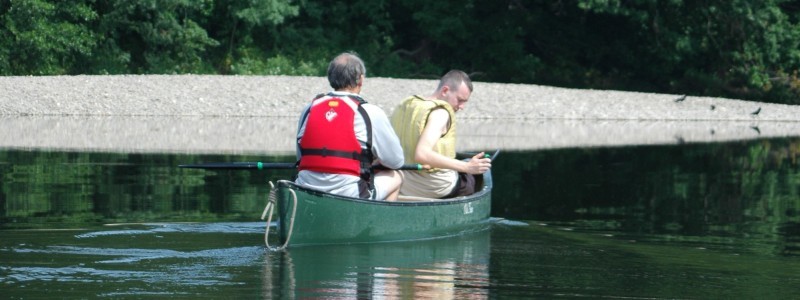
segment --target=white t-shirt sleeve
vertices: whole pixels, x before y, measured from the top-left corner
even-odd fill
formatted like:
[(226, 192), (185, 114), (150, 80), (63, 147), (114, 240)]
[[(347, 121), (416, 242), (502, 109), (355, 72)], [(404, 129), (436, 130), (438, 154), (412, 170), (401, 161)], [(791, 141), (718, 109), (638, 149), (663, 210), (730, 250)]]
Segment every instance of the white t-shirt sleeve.
[(309, 102), (302, 111), (298, 120), (298, 121), (295, 144), (296, 148), (296, 157), (298, 161), (300, 160), (301, 156), (300, 147), (298, 142), (303, 135), (305, 130), (305, 121), (303, 117), (304, 117), (310, 108), (311, 104)]
[(383, 110), (376, 106), (371, 104), (364, 104), (363, 107), (368, 114), (372, 123), (373, 145), (373, 151), (375, 158), (380, 160), (381, 164), (389, 168), (400, 168), (404, 163), (404, 154), (399, 140), (388, 118)]

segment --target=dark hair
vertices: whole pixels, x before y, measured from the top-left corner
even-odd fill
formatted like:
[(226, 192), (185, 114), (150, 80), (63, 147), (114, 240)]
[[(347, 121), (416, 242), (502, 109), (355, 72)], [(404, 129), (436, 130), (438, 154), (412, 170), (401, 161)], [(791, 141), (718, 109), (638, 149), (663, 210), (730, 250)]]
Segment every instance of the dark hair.
[(472, 82), (468, 75), (464, 71), (454, 69), (445, 74), (440, 80), (437, 90), (441, 90), (442, 87), (446, 85), (451, 90), (457, 90), (462, 82), (468, 87), (470, 92), (473, 92), (473, 87)]
[(327, 72), (327, 76), (331, 87), (335, 90), (339, 90), (345, 88), (349, 88), (358, 86), (361, 75), (366, 75), (366, 69), (363, 62), (355, 52), (345, 52), (336, 56), (330, 63)]

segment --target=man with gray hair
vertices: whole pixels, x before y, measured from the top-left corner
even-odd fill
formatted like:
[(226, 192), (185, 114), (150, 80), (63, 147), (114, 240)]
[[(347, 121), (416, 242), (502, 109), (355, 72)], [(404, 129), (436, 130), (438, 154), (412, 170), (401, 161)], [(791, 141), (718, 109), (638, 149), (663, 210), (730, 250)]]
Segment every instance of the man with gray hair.
[[(401, 182), (398, 172), (390, 169), (400, 168), (404, 163), (403, 152), (398, 139), (385, 113), (378, 107), (368, 103), (359, 96), (365, 79), (366, 69), (363, 62), (355, 53), (347, 52), (338, 55), (330, 62), (327, 73), (329, 83), (334, 91), (316, 96), (304, 109), (298, 124), (297, 139), (298, 176), (295, 183), (309, 188), (343, 196), (365, 198), (377, 200), (396, 200)], [(381, 164), (391, 170), (373, 171), (373, 164)]]

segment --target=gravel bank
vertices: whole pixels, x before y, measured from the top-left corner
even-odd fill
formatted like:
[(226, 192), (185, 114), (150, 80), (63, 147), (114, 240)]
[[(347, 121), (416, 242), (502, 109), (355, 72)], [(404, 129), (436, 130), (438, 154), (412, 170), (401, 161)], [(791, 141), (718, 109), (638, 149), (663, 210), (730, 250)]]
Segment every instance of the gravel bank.
[[(236, 153), (268, 154), (291, 153), (297, 114), (312, 96), (330, 89), (324, 77), (159, 75), (133, 76), (110, 76), (0, 77), (0, 148), (146, 152)], [(546, 86), (476, 82), (473, 96), (465, 111), (461, 112), (459, 148), (465, 151), (484, 149), (543, 149), (547, 148), (726, 141), (730, 140), (800, 135), (800, 106), (769, 104), (731, 99), (689, 96), (682, 102), (673, 101), (680, 95), (556, 88)], [(362, 96), (390, 112), (397, 103), (410, 94), (430, 94), (437, 81), (381, 78), (367, 78)], [(760, 108), (759, 115), (751, 114)]]

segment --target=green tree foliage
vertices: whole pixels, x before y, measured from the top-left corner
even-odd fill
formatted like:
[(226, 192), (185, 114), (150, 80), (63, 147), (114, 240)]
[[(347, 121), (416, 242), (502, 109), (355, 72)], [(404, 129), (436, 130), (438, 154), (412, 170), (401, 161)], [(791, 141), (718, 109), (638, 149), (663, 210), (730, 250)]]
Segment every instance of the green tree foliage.
[(624, 58), (616, 65), (629, 66), (630, 76), (645, 76), (660, 90), (690, 90), (701, 94), (720, 95), (729, 95), (741, 98), (761, 98), (765, 96), (775, 96), (774, 89), (799, 95), (797, 73), (800, 63), (800, 27), (797, 22), (799, 5), (798, 1), (772, 0), (760, 1), (738, 0), (692, 1), (673, 0), (669, 1), (648, 0), (643, 1), (594, 0), (579, 1), (579, 7), (604, 19), (620, 18), (619, 29), (634, 36), (640, 43), (630, 43), (631, 38), (621, 35), (613, 41), (637, 47), (633, 54), (640, 55), (638, 59)]
[[(367, 69), (371, 76), (386, 74), (379, 71), (376, 67), (387, 53), (394, 48), (392, 38), (395, 32), (392, 26), (392, 18), (389, 14), (389, 1), (379, 0), (349, 0), (345, 1), (304, 1), (298, 15), (280, 26), (270, 28), (263, 33), (270, 38), (263, 40), (260, 46), (270, 49), (276, 53), (270, 61), (270, 68), (281, 67), (280, 61), (284, 61), (293, 65), (303, 67), (307, 70), (315, 70), (305, 75), (323, 75), (332, 56), (343, 51), (357, 51), (367, 62)], [(296, 74), (292, 67), (284, 68), (289, 70), (289, 74)]]
[(58, 1), (36, 0), (12, 0), (8, 1), (0, 1), (0, 21), (3, 25), (0, 29), (0, 75), (27, 74), (39, 75), (48, 74), (63, 74), (70, 73), (72, 66), (79, 64), (90, 55), (96, 43), (97, 34), (90, 29), (90, 23), (96, 20), (98, 16), (89, 5), (89, 0)]
[(204, 68), (204, 58), (207, 48), (220, 44), (209, 37), (205, 29), (198, 24), (208, 18), (211, 11), (212, 1), (176, 0), (153, 0), (137, 1), (112, 0), (104, 2), (102, 6), (98, 4), (98, 11), (102, 17), (97, 30), (104, 36), (100, 44), (105, 48), (97, 51), (101, 59), (95, 62), (99, 65), (109, 64), (111, 70), (100, 70), (116, 73), (121, 67), (137, 73), (179, 73), (208, 72)]
[(390, 52), (390, 59), (410, 61), (420, 68), (414, 70), (413, 64), (409, 71), (402, 70), (415, 77), (436, 78), (451, 68), (463, 69), (471, 73), (478, 80), (531, 83), (536, 81), (536, 74), (540, 66), (540, 59), (525, 49), (525, 38), (530, 29), (526, 28), (527, 15), (515, 8), (513, 2), (480, 0), (460, 1), (456, 6), (453, 2), (414, 0), (395, 3), (391, 6), (391, 18), (396, 32), (393, 39), (397, 47)]
[(214, 3), (214, 8), (211, 20), (207, 24), (207, 29), (212, 36), (223, 45), (211, 54), (216, 58), (218, 71), (223, 74), (233, 73), (238, 74), (258, 74), (269, 68), (265, 65), (269, 62), (269, 53), (274, 51), (270, 45), (259, 41), (263, 39), (268, 40), (272, 34), (263, 31), (283, 23), (289, 17), (298, 15), (300, 6), (294, 5), (289, 1), (266, 0), (248, 0), (246, 1), (218, 1)]
[(435, 78), (452, 68), (463, 69), (480, 81), (546, 84), (569, 87), (632, 90), (732, 97), (800, 105), (800, 0), (715, 0), (703, 1), (671, 0), (579, 0), (575, 1), (505, 0), (426, 1), (422, 0), (295, 0), (152, 0), (134, 1), (112, 0), (0, 0), (0, 75), (167, 73), (196, 73), (286, 75), (323, 75), (330, 57), (342, 51), (355, 50), (365, 59), (371, 76)]

